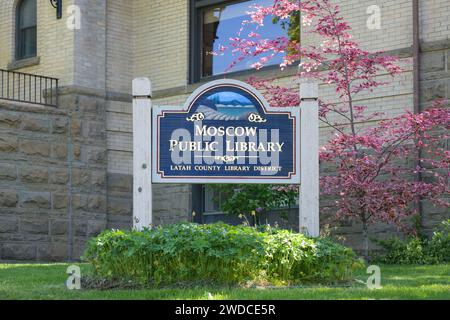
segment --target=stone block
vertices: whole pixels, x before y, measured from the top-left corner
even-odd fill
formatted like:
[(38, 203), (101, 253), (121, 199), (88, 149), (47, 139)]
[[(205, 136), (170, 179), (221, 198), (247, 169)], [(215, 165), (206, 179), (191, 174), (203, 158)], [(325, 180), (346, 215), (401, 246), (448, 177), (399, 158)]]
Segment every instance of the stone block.
[(78, 104), (78, 96), (74, 94), (70, 94), (62, 93), (64, 94), (60, 94), (58, 98), (60, 107), (61, 109), (65, 109), (74, 110)]
[(48, 169), (45, 167), (25, 167), (19, 170), (19, 172), (20, 180), (25, 183), (36, 184), (48, 183), (49, 178)]
[(36, 259), (36, 249), (35, 245), (23, 244), (3, 244), (1, 255), (1, 258), (5, 260), (26, 260), (31, 261)]
[(8, 189), (9, 190), (1, 189), (0, 190), (0, 207), (4, 207), (11, 208), (16, 207), (18, 202), (18, 196), (16, 191)]
[(92, 164), (105, 164), (106, 162), (107, 157), (107, 153), (105, 148), (89, 147), (87, 149), (87, 161)]
[(40, 243), (37, 245), (36, 254), (36, 259), (39, 261), (51, 261), (51, 248), (49, 244), (45, 243)]
[(446, 87), (447, 85), (445, 81), (429, 81), (431, 82), (426, 82), (422, 84), (421, 91), (421, 101), (424, 102), (429, 102), (433, 101), (437, 99), (442, 99), (446, 97)]
[(20, 145), (20, 149), (22, 153), (28, 156), (34, 156), (49, 157), (50, 155), (50, 146), (49, 142), (38, 140), (23, 140)]
[(74, 145), (73, 148), (73, 160), (79, 161), (80, 159), (81, 161), (81, 146), (79, 145)]
[(68, 195), (66, 194), (53, 194), (52, 196), (53, 210), (63, 210), (68, 208), (69, 201), (68, 199)]
[(68, 151), (67, 144), (56, 143), (52, 145), (52, 157), (61, 160), (66, 160), (67, 158)]
[(50, 192), (23, 192), (20, 196), (20, 205), (22, 208), (35, 209), (50, 209), (51, 207), (51, 197)]
[(92, 237), (96, 236), (101, 233), (101, 232), (107, 228), (106, 221), (89, 221), (87, 227), (87, 236)]
[(49, 227), (48, 220), (44, 218), (39, 220), (35, 219), (26, 219), (20, 220), (20, 229), (21, 233), (28, 234), (42, 234), (47, 235), (49, 232)]
[(80, 135), (82, 128), (82, 124), (80, 120), (78, 119), (73, 119), (71, 123), (71, 132), (72, 136), (76, 136)]
[(445, 52), (447, 52), (447, 71), (450, 71), (450, 49), (449, 49)]
[(0, 152), (8, 152), (10, 153), (15, 152), (18, 150), (19, 146), (18, 138), (9, 136), (1, 135), (0, 138)]
[(98, 114), (101, 109), (101, 104), (98, 99), (92, 97), (80, 95), (78, 97), (78, 106), (81, 113), (89, 113)]
[(78, 187), (89, 187), (90, 185), (90, 171), (85, 169), (79, 169), (75, 168), (73, 169), (72, 170), (72, 185)]
[(66, 242), (66, 240), (62, 241), (55, 242), (50, 245), (51, 255), (51, 260), (54, 261), (62, 261), (67, 259), (68, 257), (68, 246)]
[(58, 262), (65, 261), (68, 257), (68, 247), (66, 239), (60, 239), (56, 238), (51, 242), (42, 242), (37, 245), (37, 261), (54, 261)]
[(68, 183), (69, 177), (68, 173), (66, 169), (53, 169), (50, 175), (50, 181), (52, 184), (65, 185)]
[(108, 190), (113, 191), (130, 193), (132, 192), (133, 184), (133, 179), (132, 175), (119, 174), (115, 173), (108, 173)]
[(60, 118), (55, 118), (53, 121), (52, 128), (53, 126), (52, 132), (58, 134), (63, 134), (67, 133), (68, 129), (68, 119), (65, 117), (58, 117)]
[(106, 211), (107, 204), (106, 196), (100, 195), (89, 195), (88, 199), (86, 200), (88, 201), (87, 206), (87, 210), (91, 212), (96, 212), (105, 213)]
[(102, 213), (106, 212), (106, 196), (100, 195), (74, 195), (73, 198), (73, 208), (76, 210), (90, 212), (97, 212)]
[(127, 215), (131, 216), (132, 214), (132, 200), (130, 199), (108, 198), (108, 213), (114, 215)]
[(17, 177), (16, 166), (13, 164), (4, 163), (0, 163), (0, 180), (5, 181), (13, 181), (17, 179)]
[(106, 129), (104, 123), (94, 122), (88, 122), (84, 127), (84, 132), (83, 136), (90, 139), (105, 140), (106, 138)]
[(18, 231), (18, 219), (15, 217), (14, 216), (8, 217), (5, 216), (0, 218), (0, 233), (14, 233)]
[(22, 120), (22, 129), (24, 130), (36, 132), (48, 133), (49, 131), (50, 124), (48, 119), (29, 116), (25, 116)]
[(426, 52), (422, 54), (421, 59), (421, 72), (424, 73), (442, 71), (446, 70), (445, 69), (445, 52), (443, 51), (434, 51), (432, 52)]
[(87, 234), (87, 227), (88, 225), (86, 221), (74, 221), (73, 224), (73, 231), (75, 236), (86, 236)]
[(68, 221), (64, 220), (52, 220), (50, 223), (50, 233), (52, 236), (56, 236), (65, 235), (68, 233)]
[(91, 185), (96, 188), (102, 188), (106, 187), (106, 170), (104, 171), (93, 171), (91, 174)]
[(17, 128), (18, 128), (21, 122), (21, 118), (20, 117), (16, 115), (3, 112), (0, 112), (0, 127)]

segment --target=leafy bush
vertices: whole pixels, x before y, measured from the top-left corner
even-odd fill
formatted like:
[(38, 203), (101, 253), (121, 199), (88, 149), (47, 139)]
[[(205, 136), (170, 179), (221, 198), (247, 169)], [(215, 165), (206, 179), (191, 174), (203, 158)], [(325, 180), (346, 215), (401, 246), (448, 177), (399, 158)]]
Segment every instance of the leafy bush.
[(393, 238), (386, 240), (374, 240), (385, 250), (384, 254), (376, 256), (374, 259), (382, 263), (391, 264), (437, 264), (450, 262), (450, 219), (443, 222), (440, 228), (434, 232), (433, 237), (429, 240), (425, 238), (421, 238), (416, 236), (408, 238), (405, 242), (397, 238)]
[(232, 226), (220, 223), (211, 225), (181, 224), (141, 231), (106, 231), (90, 241), (84, 259), (92, 264), (96, 276), (112, 279), (131, 279), (155, 285), (161, 285), (185, 282), (203, 282), (221, 284), (236, 284), (254, 280), (274, 282), (324, 281), (331, 282), (344, 281), (350, 279), (352, 270), (361, 264), (351, 249), (342, 246), (325, 239), (313, 239), (288, 231), (273, 229), (262, 231), (247, 226)]
[(442, 223), (441, 228), (434, 232), (433, 236), (431, 240), (428, 244), (428, 255), (438, 263), (446, 263), (450, 262), (450, 218)]

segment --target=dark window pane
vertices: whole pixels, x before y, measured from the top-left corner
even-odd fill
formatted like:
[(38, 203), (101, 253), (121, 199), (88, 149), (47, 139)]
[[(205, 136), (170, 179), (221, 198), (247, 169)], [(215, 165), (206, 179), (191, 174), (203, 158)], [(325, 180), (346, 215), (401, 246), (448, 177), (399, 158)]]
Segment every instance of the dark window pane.
[(227, 200), (227, 196), (223, 192), (211, 185), (205, 185), (204, 190), (204, 213), (207, 214), (213, 214), (222, 213), (221, 207), (225, 202)]
[(205, 202), (204, 206), (205, 210), (205, 213), (213, 213), (220, 212), (220, 193), (211, 186), (210, 185), (206, 185), (204, 190), (205, 194), (205, 198), (204, 196)]
[(19, 5), (17, 12), (17, 40), (17, 48), (16, 57), (19, 59), (27, 58), (35, 56), (37, 52), (37, 31), (36, 4), (36, 0), (23, 0)]
[(35, 27), (33, 28), (29, 28), (22, 31), (23, 47), (23, 56), (26, 57), (31, 57), (35, 55), (36, 53), (36, 29)]
[[(219, 52), (221, 46), (229, 47), (230, 41), (230, 37), (236, 37), (238, 32), (241, 27), (242, 21), (250, 19), (249, 15), (246, 12), (254, 10), (250, 6), (257, 4), (263, 6), (269, 6), (273, 4), (273, 0), (257, 0), (255, 1), (247, 1), (235, 3), (218, 5), (201, 10), (202, 25), (201, 40), (201, 64), (202, 68), (201, 73), (202, 77), (221, 74), (225, 73), (236, 57), (232, 55), (231, 49), (226, 50), (223, 55), (212, 55), (211, 52)], [(253, 25), (245, 28), (245, 33), (241, 36), (246, 37), (250, 31), (255, 31), (263, 38), (273, 39), (282, 36), (288, 36), (287, 29), (282, 27), (282, 20), (275, 24), (270, 16), (264, 22), (264, 27), (257, 30)], [(236, 64), (230, 71), (238, 71), (250, 69), (253, 63), (257, 63), (262, 56), (254, 58), (248, 58), (243, 61)], [(273, 58), (269, 64), (278, 64), (282, 62), (282, 55), (280, 54)], [(267, 56), (271, 54), (270, 51)]]
[(23, 0), (20, 6), (20, 26), (19, 24), (20, 29), (22, 29), (30, 27), (35, 27), (36, 25), (36, 0)]

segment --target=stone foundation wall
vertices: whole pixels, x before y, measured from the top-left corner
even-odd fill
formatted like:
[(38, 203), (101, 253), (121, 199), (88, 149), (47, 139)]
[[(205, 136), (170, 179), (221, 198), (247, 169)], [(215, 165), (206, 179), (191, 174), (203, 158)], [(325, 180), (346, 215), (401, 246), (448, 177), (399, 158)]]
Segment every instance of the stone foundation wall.
[(421, 48), (422, 52), (421, 57), (420, 79), (421, 85), (421, 103), (422, 107), (429, 106), (435, 99), (445, 99), (450, 97), (450, 39), (445, 41), (441, 41), (422, 43)]
[(30, 109), (24, 108), (16, 110), (4, 104), (0, 104), (0, 225), (0, 258), (14, 260), (30, 260), (54, 258), (66, 258), (68, 247), (66, 234), (68, 229), (67, 217), (68, 197), (67, 185), (69, 178), (66, 166), (67, 158), (67, 137), (69, 130), (69, 121), (65, 112), (43, 108)]
[[(129, 229), (132, 225), (132, 175), (111, 172), (107, 171), (108, 157), (105, 98), (78, 88), (62, 88), (58, 108), (46, 107), (14, 102), (0, 102), (0, 261), (57, 261), (78, 260), (84, 251), (87, 240), (106, 229)], [(154, 192), (154, 225), (168, 224), (188, 220), (191, 209), (191, 185), (156, 185)]]
[(76, 259), (80, 256), (88, 239), (107, 227), (106, 151), (104, 99), (63, 92), (60, 98), (60, 108), (54, 108), (8, 102), (0, 102), (0, 260), (34, 260), (57, 261)]
[[(423, 43), (421, 43), (421, 56), (420, 85), (421, 107), (425, 108), (430, 106), (435, 99), (444, 99), (449, 101), (450, 97), (450, 39)], [(431, 235), (433, 231), (443, 220), (450, 219), (450, 210), (441, 207), (437, 207), (428, 202), (423, 202), (423, 226), (426, 234)], [(450, 140), (441, 140), (441, 146), (450, 151)], [(450, 105), (447, 101), (447, 107), (450, 107)], [(425, 176), (425, 180), (430, 178)]]

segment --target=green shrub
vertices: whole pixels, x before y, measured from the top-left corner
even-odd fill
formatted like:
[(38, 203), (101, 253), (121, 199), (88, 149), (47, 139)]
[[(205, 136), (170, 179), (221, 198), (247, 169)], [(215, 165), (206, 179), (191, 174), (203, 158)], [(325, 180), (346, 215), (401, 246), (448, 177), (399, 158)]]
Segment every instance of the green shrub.
[(434, 232), (433, 236), (428, 246), (428, 255), (438, 263), (446, 263), (450, 262), (450, 219), (443, 222), (440, 228)]
[(417, 237), (413, 237), (404, 242), (398, 238), (392, 238), (385, 240), (376, 240), (375, 242), (381, 246), (385, 252), (381, 254), (375, 255), (375, 261), (387, 264), (425, 264), (425, 256), (424, 252), (423, 241)]
[(140, 232), (134, 231), (106, 231), (90, 241), (84, 258), (93, 265), (96, 276), (112, 279), (131, 279), (155, 285), (161, 285), (185, 282), (202, 282), (222, 284), (236, 284), (254, 280), (274, 282), (323, 281), (332, 282), (349, 280), (353, 269), (361, 265), (352, 250), (325, 239), (313, 239), (288, 231), (272, 229), (261, 231), (250, 227), (221, 224), (204, 225), (190, 224), (178, 224), (166, 227), (160, 227)]
[(450, 261), (450, 220), (448, 220), (443, 222), (440, 228), (435, 231), (431, 240), (414, 236), (403, 241), (398, 238), (393, 238), (386, 240), (375, 240), (384, 250), (383, 254), (375, 256), (375, 260), (381, 263), (390, 264), (435, 264), (446, 263)]

